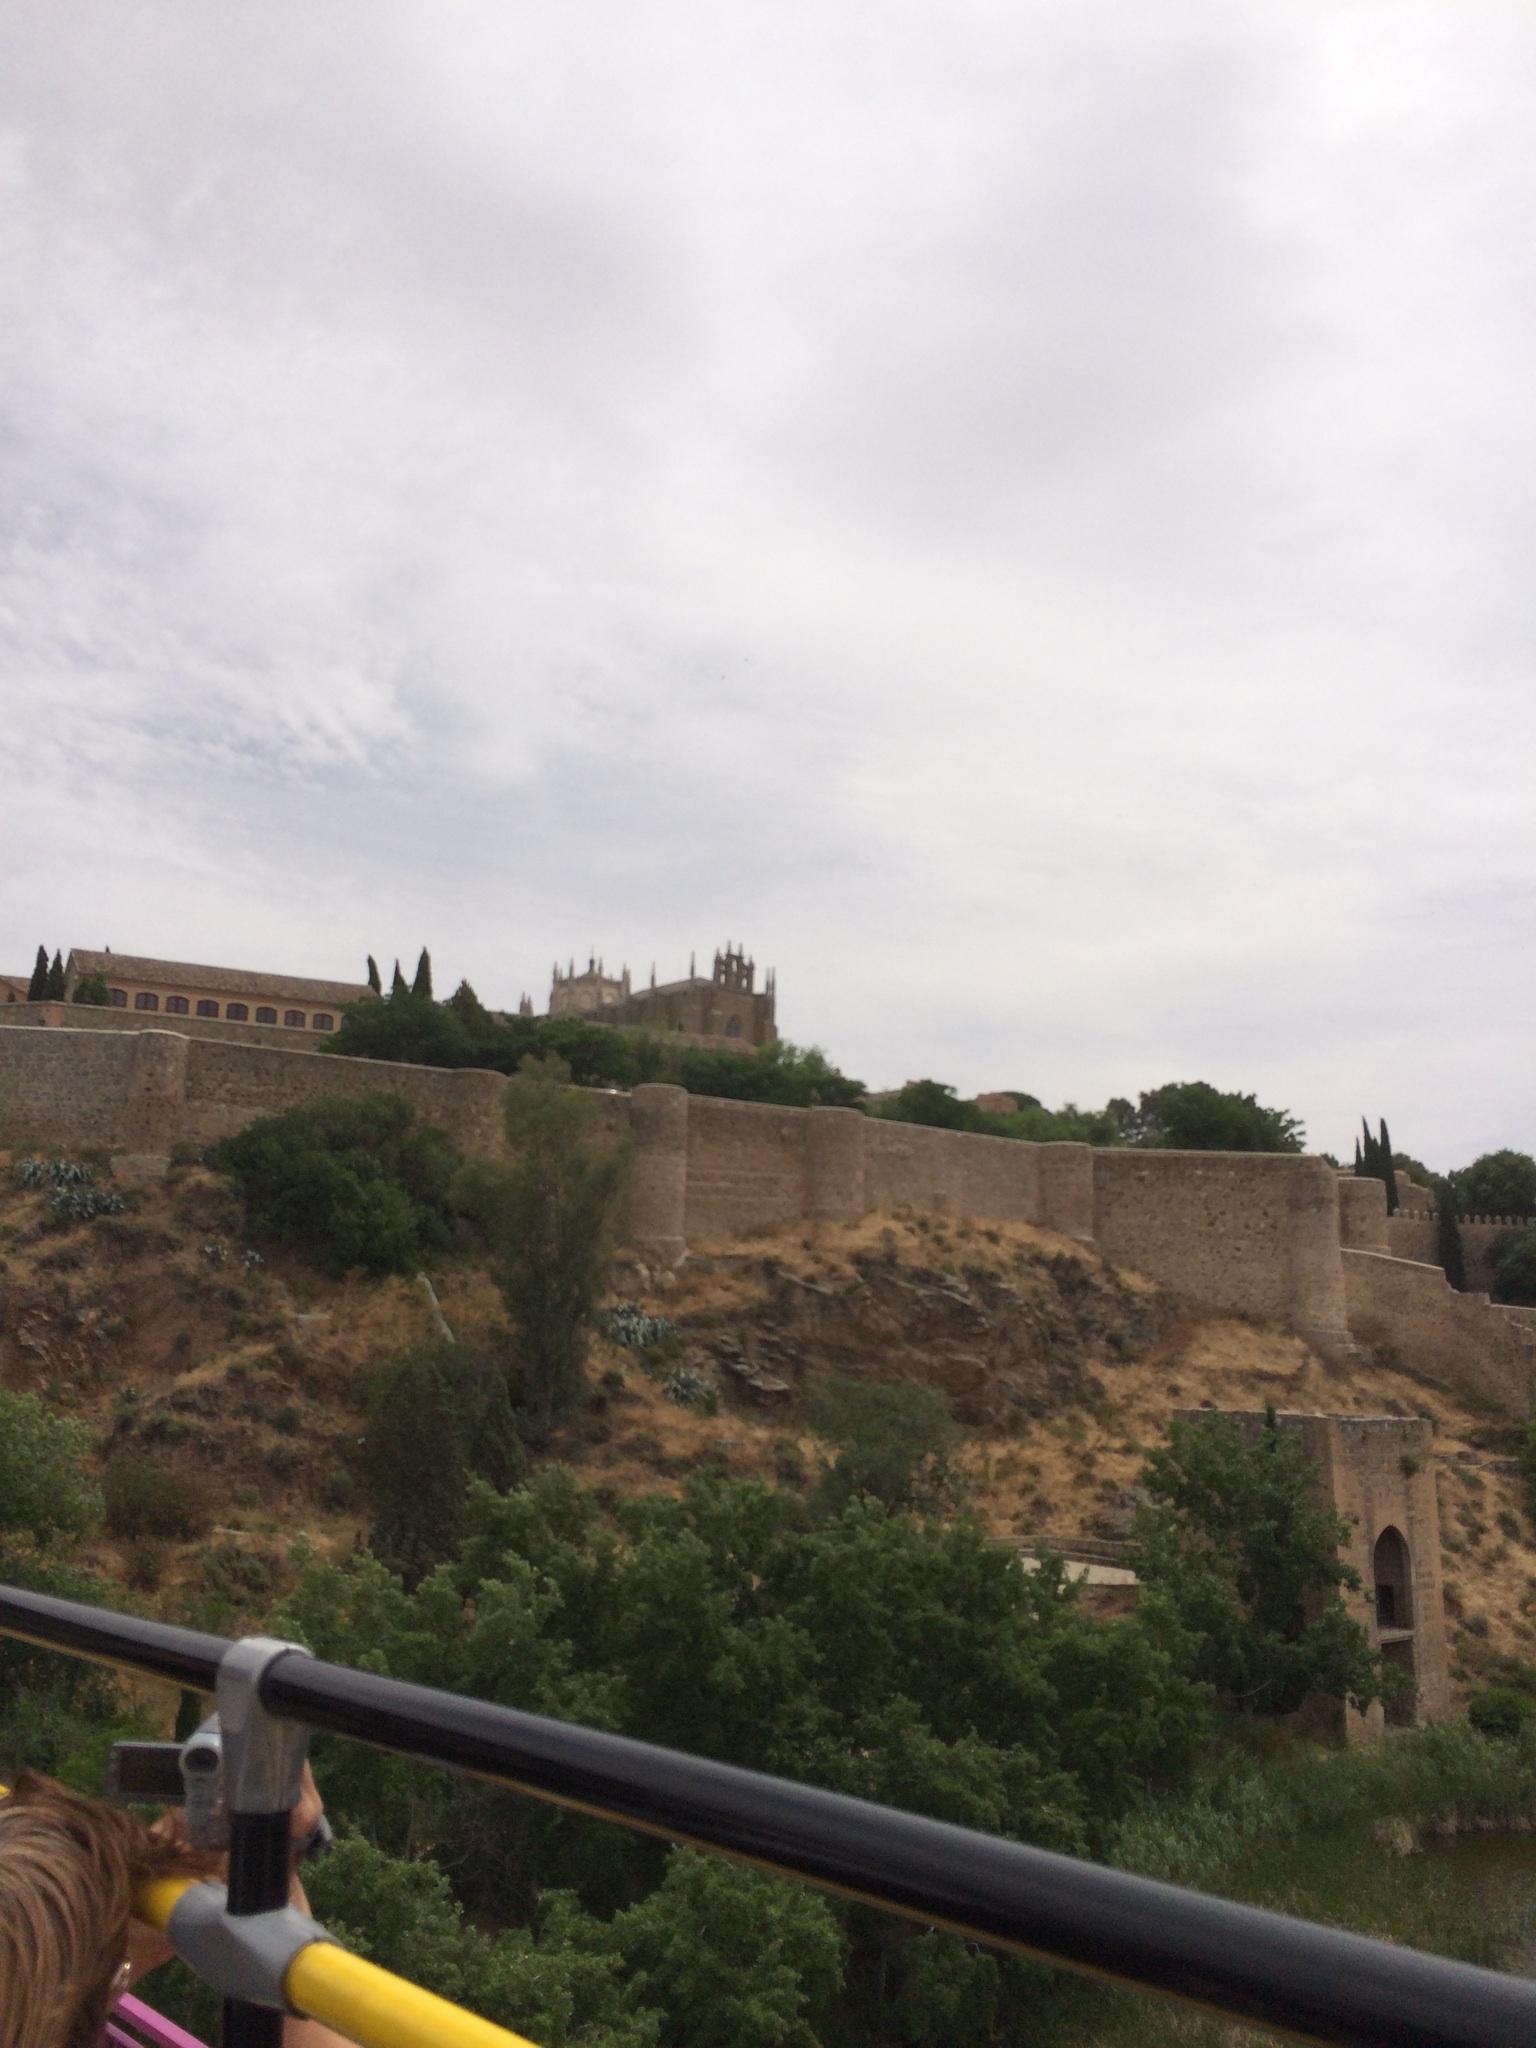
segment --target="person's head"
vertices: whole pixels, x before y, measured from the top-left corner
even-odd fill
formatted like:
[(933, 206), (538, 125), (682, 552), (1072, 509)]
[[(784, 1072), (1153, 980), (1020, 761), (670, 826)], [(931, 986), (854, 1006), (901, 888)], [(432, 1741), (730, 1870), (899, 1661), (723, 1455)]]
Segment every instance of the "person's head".
[(0, 2048), (97, 2048), (127, 1952), (133, 1885), (148, 1876), (201, 1874), (202, 1862), (179, 1843), (156, 1841), (136, 1815), (87, 1798), (37, 1774), (26, 1771), (8, 1797), (0, 1797)]

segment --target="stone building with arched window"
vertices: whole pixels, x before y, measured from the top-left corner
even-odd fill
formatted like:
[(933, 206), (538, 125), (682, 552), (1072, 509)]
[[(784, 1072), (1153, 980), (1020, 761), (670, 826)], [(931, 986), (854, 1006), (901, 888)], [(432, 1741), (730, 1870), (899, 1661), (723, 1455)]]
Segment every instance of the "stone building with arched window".
[(373, 992), (365, 985), (116, 954), (108, 950), (72, 949), (66, 965), (66, 1001), (70, 1001), (81, 981), (99, 975), (106, 984), (112, 1006), (175, 1026), (178, 1019), (190, 1017), (236, 1023), (255, 1023), (323, 1034), (339, 1029), (347, 1010)]

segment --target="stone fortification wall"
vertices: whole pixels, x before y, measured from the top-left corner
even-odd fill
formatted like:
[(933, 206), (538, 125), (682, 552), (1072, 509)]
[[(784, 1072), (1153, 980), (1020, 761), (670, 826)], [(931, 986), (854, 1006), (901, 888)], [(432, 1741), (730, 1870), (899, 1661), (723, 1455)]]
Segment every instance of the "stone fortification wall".
[[(845, 1109), (798, 1110), (688, 1096), (674, 1087), (652, 1085), (599, 1097), (604, 1126), (632, 1143), (625, 1235), (647, 1255), (670, 1262), (686, 1245), (807, 1219), (850, 1220), (903, 1204), (962, 1217), (1030, 1222), (1090, 1243), (1204, 1308), (1275, 1318), (1334, 1354), (1348, 1349), (1351, 1318), (1358, 1314), (1414, 1368), (1452, 1375), (1505, 1410), (1529, 1388), (1520, 1325), (1447, 1288), (1435, 1269), (1340, 1245), (1341, 1229), (1360, 1239), (1378, 1230), (1362, 1196), (1347, 1194), (1325, 1163), (1300, 1157), (1094, 1150), (1077, 1144), (1038, 1145), (890, 1123)], [(242, 1043), (221, 1034), (86, 1026), (0, 1032), (0, 1139), (164, 1155), (178, 1141), (209, 1143), (259, 1116), (325, 1097), (397, 1092), (474, 1156), (502, 1151), (502, 1075), (348, 1059), (313, 1050)], [(1386, 1277), (1356, 1269), (1346, 1296), (1344, 1258), (1390, 1269)]]
[[(1515, 1217), (1474, 1217), (1461, 1220), (1460, 1231), (1469, 1290), (1492, 1293), (1495, 1280), (1492, 1256), (1494, 1245), (1512, 1231), (1532, 1227), (1532, 1218)], [(1437, 1264), (1437, 1217), (1432, 1213), (1399, 1214), (1386, 1221), (1386, 1247), (1396, 1258)]]
[(316, 1050), (325, 1037), (309, 1029), (233, 1022), (186, 1015), (165, 1016), (106, 1006), (56, 1003), (0, 1004), (0, 1026), (36, 1026), (119, 1033), (138, 1033), (147, 1029), (168, 1030), (181, 1035), (228, 1043), (260, 1045), (275, 1049)]
[(806, 1215), (806, 1112), (774, 1105), (731, 1101), (684, 1095), (682, 1122), (686, 1158), (683, 1238), (689, 1242), (726, 1238), (798, 1220)]
[(1477, 1400), (1501, 1415), (1523, 1420), (1529, 1412), (1536, 1389), (1536, 1332), (1521, 1313), (1490, 1304), (1485, 1294), (1458, 1293), (1450, 1287), (1438, 1265), (1416, 1263), (1377, 1253), (1347, 1250), (1342, 1253), (1351, 1328), (1359, 1340), (1392, 1354), (1403, 1367), (1433, 1384)]
[(1092, 1153), (1095, 1243), (1109, 1260), (1135, 1268), (1202, 1305), (1284, 1321), (1329, 1353), (1348, 1350), (1349, 1323), (1340, 1264), (1337, 1177), (1324, 1161), (1293, 1156), (1105, 1150)]
[(18, 1031), (0, 1033), (0, 1137), (8, 1144), (32, 1145), (50, 1150), (112, 1148), (120, 1143), (135, 1043), (131, 1036)]

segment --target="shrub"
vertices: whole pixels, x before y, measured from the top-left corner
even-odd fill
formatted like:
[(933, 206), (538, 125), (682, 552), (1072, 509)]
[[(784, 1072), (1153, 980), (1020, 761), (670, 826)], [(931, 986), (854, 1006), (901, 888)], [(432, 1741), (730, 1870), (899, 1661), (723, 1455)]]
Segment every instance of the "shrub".
[(1514, 1305), (1536, 1305), (1536, 1226), (1509, 1233), (1499, 1239), (1492, 1249), (1496, 1299)]
[(1513, 1739), (1536, 1715), (1536, 1701), (1527, 1694), (1508, 1686), (1492, 1686), (1475, 1693), (1468, 1703), (1467, 1716), (1472, 1726), (1482, 1735)]
[(348, 1100), (323, 1101), (258, 1122), (212, 1149), (210, 1164), (236, 1181), (243, 1193), (252, 1232), (301, 1248), (324, 1270), (337, 1275), (354, 1268), (375, 1272), (413, 1272), (449, 1245), (453, 1223), (449, 1192), (460, 1160), (441, 1132), (417, 1123), (411, 1107), (401, 1099), (383, 1094)]
[(170, 1470), (123, 1459), (108, 1465), (103, 1482), (107, 1525), (113, 1535), (127, 1539), (160, 1538), (192, 1541), (206, 1534), (213, 1520), (213, 1502), (210, 1484), (196, 1469)]
[(530, 1431), (537, 1437), (578, 1407), (584, 1396), (586, 1337), (596, 1318), (607, 1267), (609, 1227), (626, 1168), (625, 1152), (603, 1140), (590, 1099), (565, 1084), (569, 1077), (559, 1062), (527, 1063), (506, 1091), (505, 1123), (514, 1158), (504, 1167), (477, 1161), (460, 1176), (459, 1198), (485, 1235), (495, 1261), (496, 1275), (517, 1340), (523, 1371), (523, 1404)]
[(946, 1504), (954, 1497), (956, 1482), (947, 1460), (959, 1434), (942, 1397), (932, 1388), (911, 1383), (869, 1384), (843, 1380), (822, 1388), (813, 1406), (813, 1420), (820, 1433), (839, 1444), (838, 1454), (821, 1479), (817, 1496), (819, 1506), (836, 1511), (858, 1495), (873, 1498), (892, 1510), (926, 1509)]
[(452, 1553), (461, 1533), (467, 1490), (471, 1478), (482, 1478), (501, 1491), (522, 1477), (523, 1450), (514, 1425), (504, 1376), (492, 1365), (460, 1346), (439, 1343), (415, 1347), (378, 1369), (370, 1379), (364, 1473), (371, 1518), (370, 1548), (410, 1585)]
[(608, 1340), (623, 1347), (638, 1350), (665, 1343), (676, 1335), (676, 1325), (666, 1318), (649, 1314), (632, 1302), (622, 1302), (605, 1311), (596, 1318), (596, 1329)]

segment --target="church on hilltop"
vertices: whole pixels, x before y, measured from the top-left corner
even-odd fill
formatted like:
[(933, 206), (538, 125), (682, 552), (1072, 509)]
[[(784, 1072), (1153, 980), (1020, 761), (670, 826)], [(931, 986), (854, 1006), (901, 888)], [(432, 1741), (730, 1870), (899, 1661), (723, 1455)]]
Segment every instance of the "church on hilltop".
[[(699, 1041), (744, 1051), (776, 1042), (776, 978), (772, 968), (766, 971), (763, 990), (757, 990), (755, 961), (731, 944), (715, 952), (709, 976), (697, 973), (696, 956), (691, 956), (686, 978), (658, 984), (653, 964), (648, 985), (636, 988), (626, 965), (615, 979), (606, 975), (601, 957), (590, 955), (587, 969), (578, 973), (573, 959), (564, 971), (555, 963), (547, 1015), (671, 1034), (680, 1033)], [(532, 1015), (532, 1007), (525, 996), (520, 1014)]]

